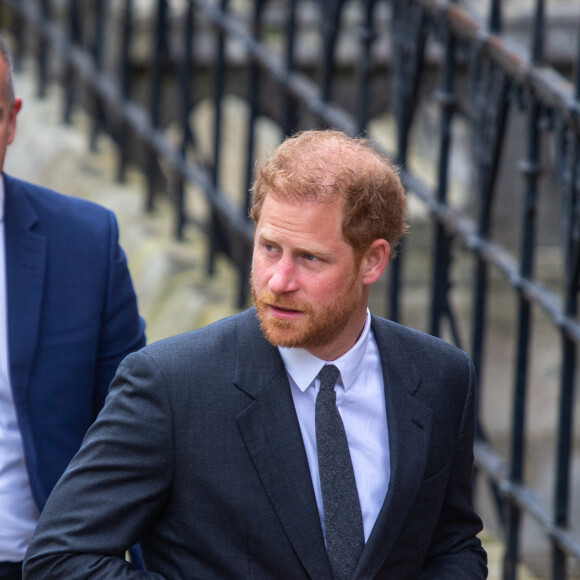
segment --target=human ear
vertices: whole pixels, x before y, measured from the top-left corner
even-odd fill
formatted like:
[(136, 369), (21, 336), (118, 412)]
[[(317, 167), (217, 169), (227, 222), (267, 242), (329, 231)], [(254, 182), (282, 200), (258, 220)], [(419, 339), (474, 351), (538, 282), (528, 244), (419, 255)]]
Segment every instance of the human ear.
[(11, 107), (8, 113), (9, 117), (8, 121), (9, 125), (9, 130), (7, 143), (11, 144), (14, 140), (16, 132), (16, 118), (22, 106), (22, 99), (19, 97), (15, 97)]
[(383, 239), (377, 239), (371, 243), (369, 247), (364, 253), (361, 263), (361, 267), (362, 283), (366, 285), (370, 285), (376, 282), (382, 273), (388, 263), (391, 251), (390, 243)]

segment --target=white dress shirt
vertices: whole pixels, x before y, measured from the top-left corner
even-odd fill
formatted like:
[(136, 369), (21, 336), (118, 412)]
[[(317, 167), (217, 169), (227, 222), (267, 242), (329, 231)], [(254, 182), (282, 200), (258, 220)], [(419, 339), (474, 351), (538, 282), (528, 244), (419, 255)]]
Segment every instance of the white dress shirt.
[(0, 561), (22, 561), (36, 525), (39, 515), (31, 490), (25, 463), (24, 452), (11, 389), (8, 358), (6, 273), (4, 213), (4, 181), (0, 177)]
[[(340, 373), (336, 388), (336, 403), (344, 425), (349, 446), (362, 512), (365, 537), (367, 541), (384, 501), (390, 480), (390, 458), (386, 411), (385, 388), (377, 345), (370, 328), (371, 319), (369, 311), (363, 332), (355, 345), (341, 357), (331, 362), (339, 369)], [(319, 381), (316, 377), (326, 361), (319, 359), (304, 349), (279, 347), (285, 365), (306, 451), (322, 527), (324, 532), (324, 517), (317, 456), (315, 429), (315, 402), (319, 387)]]

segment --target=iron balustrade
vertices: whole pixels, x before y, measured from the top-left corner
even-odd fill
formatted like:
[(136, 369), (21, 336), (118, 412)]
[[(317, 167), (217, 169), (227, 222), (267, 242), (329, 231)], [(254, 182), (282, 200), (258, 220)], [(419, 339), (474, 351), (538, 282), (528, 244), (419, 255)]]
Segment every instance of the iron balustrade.
[[(239, 307), (248, 302), (247, 279), (253, 229), (247, 218), (251, 176), (256, 157), (258, 124), (266, 117), (274, 121), (281, 136), (306, 128), (335, 127), (353, 135), (371, 132), (372, 122), (385, 114), (395, 126), (390, 148), (377, 139), (378, 145), (398, 163), (408, 194), (421, 202), (432, 224), (427, 331), (450, 339), (472, 355), (480, 384), (476, 449), (477, 483), (489, 487), (506, 546), (502, 578), (514, 579), (521, 556), (522, 518), (531, 518), (542, 529), (550, 549), (551, 578), (564, 579), (580, 562), (579, 523), (572, 520), (571, 491), (573, 481), (574, 419), (577, 346), (580, 338), (577, 302), (580, 266), (580, 41), (571, 56), (566, 76), (552, 67), (545, 56), (549, 21), (542, 0), (534, 0), (526, 47), (512, 40), (506, 29), (505, 4), (500, 0), (474, 3), (486, 13), (474, 14), (453, 0), (254, 0), (198, 0), (137, 2), (130, 0), (84, 2), (80, 0), (0, 0), (3, 29), (13, 34), (17, 64), (28, 54), (36, 56), (39, 95), (44, 95), (49, 82), (60, 82), (64, 88), (63, 121), (70, 122), (75, 107), (82, 106), (92, 117), (89, 145), (96, 148), (99, 134), (108, 133), (118, 146), (118, 178), (122, 180), (129, 165), (137, 166), (146, 178), (145, 207), (152, 209), (159, 194), (167, 196), (175, 206), (175, 234), (181, 238), (186, 227), (201, 227), (208, 233), (208, 271), (212, 272), (217, 254), (225, 254), (239, 271)], [(559, 376), (552, 506), (526, 483), (532, 337), (536, 312), (542, 312), (559, 338)], [(486, 342), (489, 338), (491, 285), (498, 275), (510, 286), (515, 302), (513, 377), (501, 376), (512, 396), (509, 447), (502, 456), (494, 447), (481, 400), (487, 386), (484, 375), (493, 363), (486, 359)], [(223, 187), (225, 127), (224, 112), (228, 95), (235, 95), (246, 103), (244, 173), (233, 203)], [(545, 197), (558, 202), (561, 274), (558, 288), (537, 275), (540, 201)], [(508, 244), (496, 234), (501, 172), (521, 174), (522, 211), (517, 215), (520, 243)], [(411, 162), (419, 114), (427, 106), (426, 93), (439, 110), (436, 126), (430, 134), (436, 175), (430, 184)], [(467, 127), (472, 154), (470, 191), (462, 193), (476, 209), (450, 200), (457, 128)], [(385, 315), (403, 321), (408, 250), (404, 245), (392, 266)], [(454, 304), (459, 254), (470, 261), (471, 304), (466, 323)], [(205, 98), (214, 106), (210, 156), (200, 146), (202, 136), (192, 123), (192, 111)], [(191, 187), (202, 193), (211, 213), (208, 221), (199, 221), (185, 209)], [(518, 137), (523, 147), (521, 163), (505, 168), (507, 153), (518, 148), (508, 128), (518, 117), (525, 128)], [(555, 161), (554, 184), (544, 185), (546, 148), (552, 152)], [(177, 138), (168, 134), (171, 123), (178, 125)]]

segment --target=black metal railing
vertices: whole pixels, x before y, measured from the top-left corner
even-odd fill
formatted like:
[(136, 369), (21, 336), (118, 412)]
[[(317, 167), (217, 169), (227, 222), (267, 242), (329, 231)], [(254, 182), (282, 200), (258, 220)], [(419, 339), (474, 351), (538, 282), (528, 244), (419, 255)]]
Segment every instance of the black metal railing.
[[(216, 255), (225, 254), (239, 270), (239, 307), (247, 302), (247, 277), (252, 238), (247, 194), (266, 119), (275, 126), (274, 139), (304, 128), (332, 126), (354, 135), (365, 132), (398, 163), (411, 200), (421, 202), (411, 215), (412, 231), (397, 259), (391, 264), (385, 315), (407, 323), (414, 286), (421, 288), (427, 331), (451, 340), (471, 353), (480, 383), (476, 453), (478, 494), (490, 496), (484, 522), (505, 540), (503, 579), (515, 579), (517, 564), (524, 558), (561, 580), (578, 571), (580, 560), (579, 520), (572, 492), (580, 487), (572, 472), (579, 434), (574, 426), (577, 345), (580, 339), (577, 303), (580, 263), (580, 11), (570, 2), (565, 16), (546, 11), (542, 0), (513, 17), (502, 0), (473, 1), (467, 6), (448, 0), (239, 0), (200, 0), (140, 2), (95, 0), (0, 0), (2, 29), (14, 35), (17, 60), (36, 55), (39, 95), (55, 80), (64, 86), (63, 120), (69, 123), (75, 106), (92, 115), (91, 148), (104, 132), (118, 144), (118, 179), (133, 164), (146, 176), (145, 206), (152, 209), (161, 194), (174, 202), (177, 237), (188, 227), (202, 227), (208, 234), (208, 268), (211, 273)], [(224, 151), (234, 129), (244, 145), (236, 152), (244, 167), (237, 183), (232, 182)], [(193, 113), (209, 101), (213, 119), (210, 132), (199, 130)], [(417, 240), (422, 239), (429, 256), (427, 274), (415, 270)], [(234, 127), (225, 119), (230, 96), (245, 104)], [(540, 430), (549, 442), (549, 451), (529, 470)], [(526, 521), (530, 521), (543, 539), (526, 551)], [(209, 220), (199, 216), (187, 201), (195, 196), (196, 204), (209, 206)], [(546, 420), (541, 411), (530, 426), (531, 411), (545, 406), (552, 415)], [(539, 484), (549, 463), (549, 489)], [(533, 561), (533, 551), (546, 555), (541, 562)], [(498, 315), (496, 305), (507, 300), (508, 306)], [(496, 414), (505, 421), (498, 431)]]

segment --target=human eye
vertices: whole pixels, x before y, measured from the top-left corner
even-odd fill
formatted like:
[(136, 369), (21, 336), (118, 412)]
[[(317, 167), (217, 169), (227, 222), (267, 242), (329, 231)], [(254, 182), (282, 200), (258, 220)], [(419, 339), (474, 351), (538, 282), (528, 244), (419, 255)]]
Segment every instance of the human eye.
[(268, 255), (275, 254), (278, 250), (278, 248), (274, 243), (264, 240), (260, 245), (264, 253)]
[(310, 262), (314, 262), (319, 260), (319, 258), (318, 257), (314, 255), (309, 253), (305, 253), (304, 256), (303, 256), (306, 261)]

